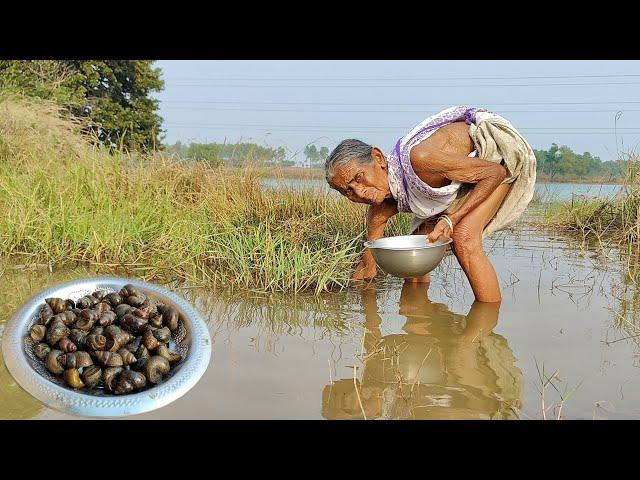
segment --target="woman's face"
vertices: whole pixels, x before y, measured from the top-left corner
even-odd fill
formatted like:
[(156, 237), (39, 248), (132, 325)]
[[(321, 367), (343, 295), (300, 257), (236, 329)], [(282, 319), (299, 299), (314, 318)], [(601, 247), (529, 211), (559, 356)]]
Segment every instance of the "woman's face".
[(388, 181), (388, 176), (387, 163), (381, 151), (374, 147), (372, 151), (373, 162), (361, 164), (357, 159), (349, 162), (341, 167), (335, 168), (334, 175), (332, 179), (333, 187), (350, 200), (357, 203), (363, 203), (371, 205), (381, 205), (385, 199), (392, 197)]

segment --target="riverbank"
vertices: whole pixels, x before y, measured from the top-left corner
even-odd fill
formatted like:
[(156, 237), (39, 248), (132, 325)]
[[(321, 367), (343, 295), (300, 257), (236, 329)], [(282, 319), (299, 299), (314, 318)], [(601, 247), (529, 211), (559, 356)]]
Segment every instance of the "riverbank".
[[(334, 195), (283, 188), (275, 191), (261, 187), (258, 172), (250, 169), (212, 168), (206, 163), (183, 162), (158, 152), (146, 155), (109, 152), (89, 144), (79, 133), (75, 124), (60, 118), (54, 105), (5, 99), (0, 102), (0, 257), (4, 264), (45, 264), (52, 268), (87, 265), (106, 273), (133, 272), (137, 276), (150, 280), (184, 279), (199, 285), (235, 287), (265, 291), (299, 292), (303, 290), (322, 291), (346, 286), (361, 248), (364, 230), (364, 206), (351, 203)], [(391, 233), (397, 228), (397, 221), (390, 226)]]

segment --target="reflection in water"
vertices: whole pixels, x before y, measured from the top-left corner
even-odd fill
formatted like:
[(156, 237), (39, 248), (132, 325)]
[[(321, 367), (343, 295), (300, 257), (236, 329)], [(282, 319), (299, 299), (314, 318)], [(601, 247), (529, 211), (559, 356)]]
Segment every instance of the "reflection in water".
[(449, 311), (445, 305), (431, 302), (427, 297), (427, 285), (407, 284), (402, 289), (399, 311), (407, 320), (403, 328), (406, 334), (381, 334), (382, 319), (378, 313), (376, 291), (369, 289), (362, 290), (362, 300), (366, 317), (363, 343), (364, 355), (361, 379), (355, 382), (353, 378), (338, 380), (324, 388), (322, 398), (322, 415), (330, 419), (363, 418), (363, 409), (367, 419), (380, 418), (404, 419), (409, 418), (482, 418), (505, 419), (515, 417), (513, 410), (521, 407), (524, 380), (505, 338), (491, 331), (497, 323), (499, 306), (492, 304), (474, 303), (466, 317)]

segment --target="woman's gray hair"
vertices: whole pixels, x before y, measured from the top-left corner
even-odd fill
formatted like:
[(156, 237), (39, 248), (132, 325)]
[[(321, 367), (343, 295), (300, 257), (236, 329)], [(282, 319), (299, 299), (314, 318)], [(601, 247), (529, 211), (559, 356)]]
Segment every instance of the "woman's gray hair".
[(365, 164), (374, 161), (372, 155), (372, 146), (356, 139), (346, 139), (339, 144), (330, 154), (327, 159), (325, 165), (325, 175), (328, 183), (331, 187), (335, 187), (332, 181), (336, 168), (341, 167), (353, 161), (356, 161), (361, 164)]

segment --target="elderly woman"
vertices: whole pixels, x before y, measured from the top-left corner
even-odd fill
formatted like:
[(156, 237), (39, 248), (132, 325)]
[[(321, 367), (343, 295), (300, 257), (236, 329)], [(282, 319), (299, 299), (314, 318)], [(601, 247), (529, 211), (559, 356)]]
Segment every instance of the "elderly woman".
[[(393, 150), (386, 155), (378, 148), (357, 140), (344, 140), (329, 154), (325, 167), (328, 184), (352, 201), (370, 205), (366, 216), (368, 240), (382, 238), (388, 218), (399, 212), (411, 212), (413, 216), (410, 234), (427, 234), (431, 242), (443, 237), (452, 239), (452, 250), (468, 279), (478, 302), (500, 302), (501, 297), (497, 275), (483, 249), (482, 241), (485, 236), (506, 226), (522, 213), (534, 194), (536, 160), (532, 148), (507, 120), (486, 110), (462, 107), (452, 107), (426, 119), (398, 141)], [(354, 273), (354, 279), (370, 279), (376, 275), (376, 263), (371, 253), (366, 251)], [(429, 277), (406, 279), (411, 282), (429, 282)]]

